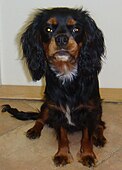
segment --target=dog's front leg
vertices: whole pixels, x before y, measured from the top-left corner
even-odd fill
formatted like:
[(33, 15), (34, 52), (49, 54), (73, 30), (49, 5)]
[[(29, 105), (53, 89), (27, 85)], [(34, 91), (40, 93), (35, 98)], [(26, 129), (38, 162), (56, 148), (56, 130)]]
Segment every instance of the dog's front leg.
[(62, 127), (57, 131), (58, 141), (58, 152), (55, 154), (54, 159), (53, 159), (56, 166), (63, 166), (72, 162), (73, 160), (73, 158), (70, 152), (69, 145), (69, 141), (68, 139), (66, 130)]
[(27, 131), (26, 136), (31, 139), (39, 138), (41, 134), (41, 132), (45, 124), (48, 119), (49, 115), (49, 109), (48, 108), (44, 103), (41, 108), (40, 116), (36, 121), (35, 125), (30, 129)]
[(78, 154), (78, 161), (82, 163), (84, 165), (90, 167), (95, 165), (96, 157), (93, 151), (93, 147), (92, 134), (89, 133), (89, 129), (88, 128), (84, 128), (83, 131), (81, 142), (81, 146), (80, 151)]

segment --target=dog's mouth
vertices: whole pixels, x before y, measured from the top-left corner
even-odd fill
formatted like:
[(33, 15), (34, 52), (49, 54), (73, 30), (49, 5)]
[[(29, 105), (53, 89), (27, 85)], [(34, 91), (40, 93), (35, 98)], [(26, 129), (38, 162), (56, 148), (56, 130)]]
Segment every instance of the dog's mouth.
[(71, 56), (68, 51), (62, 50), (58, 51), (54, 54), (54, 58), (57, 62), (58, 61), (66, 62), (70, 60)]
[(69, 52), (69, 51), (62, 49), (64, 50), (57, 50), (54, 54), (51, 60), (50, 60), (51, 62), (50, 63), (51, 69), (55, 72), (57, 77), (64, 82), (66, 79), (66, 81), (69, 80), (71, 81), (77, 74), (77, 67), (76, 60)]

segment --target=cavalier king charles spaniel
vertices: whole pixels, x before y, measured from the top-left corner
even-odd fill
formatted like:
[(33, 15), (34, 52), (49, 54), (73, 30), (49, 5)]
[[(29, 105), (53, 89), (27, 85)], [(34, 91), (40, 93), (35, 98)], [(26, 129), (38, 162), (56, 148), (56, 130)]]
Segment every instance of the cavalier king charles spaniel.
[(103, 147), (106, 142), (103, 132), (105, 128), (105, 124), (102, 120), (102, 111), (101, 100), (99, 90), (98, 75), (101, 69), (102, 61), (104, 54), (105, 48), (103, 35), (101, 31), (97, 26), (94, 20), (90, 16), (87, 11), (81, 9), (63, 8), (55, 8), (51, 9), (43, 9), (38, 11), (33, 20), (22, 35), (21, 38), (21, 43), (24, 57), (25, 57), (31, 74), (34, 81), (40, 80), (42, 76), (45, 76), (46, 81), (45, 96), (45, 100), (38, 114), (31, 112), (23, 112), (11, 107), (8, 105), (3, 105), (3, 112), (7, 111), (15, 117), (22, 120), (27, 120), (31, 119), (36, 120), (35, 125), (27, 131), (27, 137), (31, 139), (39, 138), (44, 125), (46, 124), (55, 129), (57, 135), (58, 145), (58, 150), (53, 159), (56, 166), (61, 166), (72, 162), (73, 158), (70, 152), (69, 141), (67, 135), (68, 132), (82, 131), (81, 144), (80, 150), (78, 153), (78, 161), (84, 165), (89, 167), (95, 165), (96, 159), (95, 153), (93, 151), (93, 144), (99, 147)]

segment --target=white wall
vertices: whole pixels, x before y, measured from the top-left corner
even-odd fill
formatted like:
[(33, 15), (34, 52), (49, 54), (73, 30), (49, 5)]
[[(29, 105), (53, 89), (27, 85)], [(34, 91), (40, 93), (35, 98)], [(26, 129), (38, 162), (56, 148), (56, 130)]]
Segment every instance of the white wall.
[[(122, 42), (122, 1), (120, 0), (113, 1), (109, 0), (103, 0), (101, 1), (95, 0), (41, 0), (0, 0), (0, 5), (3, 7), (0, 11), (0, 15), (2, 19), (0, 23), (0, 35), (2, 35), (0, 39), (1, 45), (0, 44), (1, 70), (1, 74), (2, 84), (21, 85), (40, 85), (42, 82), (33, 83), (30, 78), (24, 71), (22, 62), (19, 57), (16, 42), (16, 36), (20, 29), (23, 25), (25, 21), (33, 10), (37, 8), (43, 8), (60, 6), (75, 7), (84, 7), (84, 9), (87, 9), (95, 20), (97, 24), (103, 31), (105, 38), (107, 50), (107, 58), (104, 62), (102, 71), (100, 74), (100, 87), (115, 88), (122, 88), (122, 54), (121, 50)], [(28, 72), (27, 68), (26, 72)]]

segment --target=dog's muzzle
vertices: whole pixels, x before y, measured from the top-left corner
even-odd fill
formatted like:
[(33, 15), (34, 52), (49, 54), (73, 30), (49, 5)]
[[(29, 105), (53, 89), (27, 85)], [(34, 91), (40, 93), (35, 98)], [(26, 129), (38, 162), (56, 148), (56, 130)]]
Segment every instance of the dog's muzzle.
[(67, 52), (63, 50), (56, 52), (55, 57), (56, 60), (59, 61), (68, 61), (70, 57), (70, 54)]
[(56, 45), (61, 48), (65, 48), (68, 43), (69, 39), (69, 37), (65, 34), (62, 33), (62, 34), (57, 35), (55, 38)]

